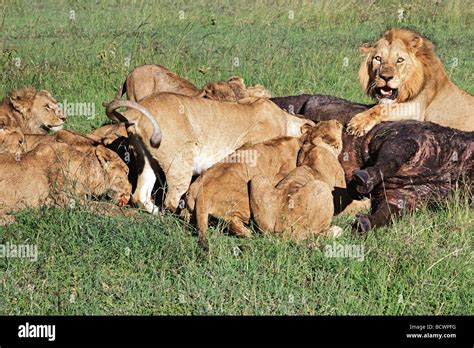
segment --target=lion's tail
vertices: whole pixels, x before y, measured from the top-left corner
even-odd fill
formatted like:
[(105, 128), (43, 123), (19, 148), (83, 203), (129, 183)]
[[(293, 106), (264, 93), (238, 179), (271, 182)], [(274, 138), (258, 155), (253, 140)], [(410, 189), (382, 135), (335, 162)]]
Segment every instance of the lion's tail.
[(206, 236), (207, 231), (208, 227), (208, 212), (207, 207), (204, 196), (204, 192), (203, 187), (201, 187), (196, 197), (195, 205), (194, 207), (194, 211), (196, 223), (198, 229), (199, 241), (200, 245), (206, 249), (208, 248), (208, 244)]
[(127, 119), (127, 117), (116, 110), (121, 107), (125, 107), (135, 109), (142, 113), (148, 120), (152, 124), (153, 128), (153, 132), (151, 137), (150, 142), (153, 147), (158, 147), (161, 142), (162, 138), (162, 134), (161, 129), (155, 117), (151, 113), (150, 111), (143, 106), (133, 101), (117, 99), (115, 99), (109, 104), (103, 103), (106, 108), (106, 113), (108, 117), (115, 121), (133, 123), (132, 120)]

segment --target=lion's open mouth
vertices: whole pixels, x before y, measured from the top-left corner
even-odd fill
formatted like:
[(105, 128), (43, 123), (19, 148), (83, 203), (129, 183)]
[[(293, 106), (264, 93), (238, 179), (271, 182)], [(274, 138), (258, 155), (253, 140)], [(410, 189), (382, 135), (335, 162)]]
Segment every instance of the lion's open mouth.
[(377, 99), (390, 99), (394, 100), (397, 97), (398, 93), (398, 89), (394, 89), (387, 86), (383, 86), (385, 87), (380, 87), (375, 89), (375, 95)]

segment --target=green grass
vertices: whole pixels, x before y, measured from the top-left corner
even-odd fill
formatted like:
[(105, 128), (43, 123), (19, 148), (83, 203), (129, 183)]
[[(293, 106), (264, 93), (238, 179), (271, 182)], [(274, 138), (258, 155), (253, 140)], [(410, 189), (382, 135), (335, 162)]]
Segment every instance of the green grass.
[[(334, 222), (346, 231), (337, 244), (364, 246), (365, 260), (326, 257), (325, 248), (334, 241), (319, 239), (310, 247), (256, 234), (251, 240), (242, 240), (225, 235), (221, 223), (209, 232), (210, 254), (205, 256), (197, 246), (196, 237), (171, 215), (155, 218), (143, 214), (135, 219), (98, 217), (77, 209), (51, 209), (25, 210), (17, 213), (17, 223), (0, 230), (0, 244), (38, 244), (38, 262), (13, 258), (0, 258), (0, 314), (410, 314), (442, 315), (474, 313), (472, 262), (473, 212), (468, 203), (458, 197), (434, 212), (423, 209), (371, 234), (365, 239), (349, 235), (351, 218), (337, 217)], [(229, 1), (211, 2), (137, 1), (44, 1), (36, 3), (0, 0), (0, 96), (11, 90), (29, 85), (52, 91), (59, 101), (95, 103), (97, 113), (94, 119), (77, 116), (68, 119), (68, 128), (88, 132), (107, 121), (101, 103), (112, 99), (118, 86), (133, 67), (145, 63), (163, 64), (200, 86), (208, 81), (227, 78), (231, 75), (242, 75), (248, 84), (262, 83), (277, 96), (301, 93), (325, 93), (359, 101), (368, 101), (358, 86), (357, 72), (361, 57), (357, 49), (361, 43), (374, 40), (386, 28), (402, 25), (420, 31), (434, 41), (453, 81), (470, 93), (474, 93), (472, 47), (474, 37), (473, 8), (468, 2), (431, 1), (399, 2), (387, 1), (275, 2)], [(397, 11), (400, 6), (405, 8), (405, 20), (399, 24)], [(76, 21), (69, 20), (70, 10), (75, 10)], [(16, 57), (21, 59), (20, 68), (14, 65)], [(236, 57), (240, 61), (238, 66), (232, 65)]]

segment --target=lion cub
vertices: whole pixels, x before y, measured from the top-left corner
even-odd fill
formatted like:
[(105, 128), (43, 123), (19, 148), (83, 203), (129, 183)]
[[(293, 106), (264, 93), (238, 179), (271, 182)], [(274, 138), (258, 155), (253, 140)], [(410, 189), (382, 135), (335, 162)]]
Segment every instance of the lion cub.
[(82, 201), (91, 196), (101, 196), (106, 194), (113, 200), (121, 206), (127, 203), (131, 194), (131, 186), (127, 178), (128, 168), (114, 152), (100, 145), (96, 147), (90, 146), (74, 146), (59, 142), (49, 141), (40, 144), (31, 151), (23, 155), (20, 159), (12, 154), (0, 154), (0, 193), (0, 225), (13, 222), (14, 218), (5, 214), (17, 209), (47, 205), (55, 205), (64, 206), (76, 200)]
[(275, 186), (266, 176), (257, 176), (250, 181), (250, 209), (255, 222), (261, 230), (265, 232), (281, 234), (295, 241), (301, 241), (314, 234), (324, 232), (334, 237), (338, 236), (342, 231), (338, 226), (330, 227), (334, 209), (332, 190), (336, 187), (345, 187), (344, 171), (338, 160), (342, 147), (342, 141), (341, 136), (342, 126), (337, 120), (319, 122), (315, 127), (302, 137), (303, 145), (298, 156), (297, 167)]
[(209, 216), (223, 219), (228, 222), (230, 232), (242, 237), (250, 237), (251, 231), (244, 225), (249, 223), (250, 215), (249, 196), (247, 186), (254, 176), (263, 174), (270, 178), (273, 186), (296, 167), (297, 155), (301, 145), (298, 138), (282, 137), (254, 145), (245, 145), (219, 163), (204, 172), (190, 187), (186, 195), (186, 208), (181, 214), (189, 221), (191, 216), (199, 229), (199, 241), (205, 244)]

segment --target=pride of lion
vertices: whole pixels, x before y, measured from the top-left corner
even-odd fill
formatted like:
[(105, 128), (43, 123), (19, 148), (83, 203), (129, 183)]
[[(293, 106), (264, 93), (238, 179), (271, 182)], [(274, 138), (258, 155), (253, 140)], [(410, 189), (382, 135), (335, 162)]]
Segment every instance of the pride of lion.
[(256, 232), (276, 234), (299, 243), (315, 235), (340, 236), (342, 229), (331, 224), (333, 215), (343, 212), (354, 217), (353, 233), (364, 234), (374, 228), (389, 224), (393, 217), (415, 209), (425, 203), (436, 203), (446, 199), (461, 185), (466, 188), (472, 202), (472, 182), (474, 178), (474, 98), (451, 82), (429, 39), (411, 30), (395, 28), (388, 30), (373, 44), (364, 44), (361, 49), (365, 56), (359, 71), (359, 79), (365, 93), (374, 98), (375, 104), (365, 105), (326, 95), (307, 95), (275, 97), (262, 85), (247, 86), (238, 75), (222, 81), (212, 81), (200, 88), (161, 65), (142, 65), (131, 72), (112, 101), (104, 104), (106, 114), (112, 122), (87, 135), (62, 129), (66, 120), (58, 102), (48, 91), (26, 88), (13, 91), (0, 103), (0, 225), (14, 224), (16, 210), (28, 207), (51, 206), (92, 206), (99, 200), (109, 200), (107, 212), (121, 214), (113, 205), (137, 207), (156, 215), (167, 211), (196, 227), (200, 244), (207, 246), (207, 232), (211, 217), (225, 220), (232, 235), (248, 238)]

